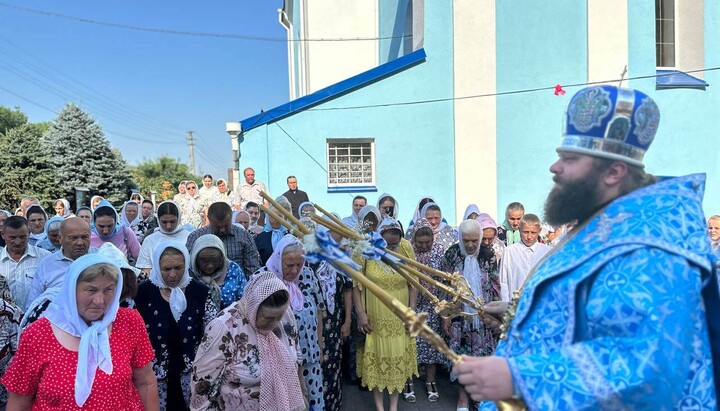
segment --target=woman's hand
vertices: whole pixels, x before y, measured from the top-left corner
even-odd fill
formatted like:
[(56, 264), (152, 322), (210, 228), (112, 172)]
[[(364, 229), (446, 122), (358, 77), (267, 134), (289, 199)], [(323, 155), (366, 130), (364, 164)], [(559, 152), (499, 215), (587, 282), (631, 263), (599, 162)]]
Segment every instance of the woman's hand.
[(483, 306), (483, 312), (480, 316), (481, 321), (486, 325), (491, 328), (498, 330), (503, 323), (502, 318), (508, 307), (508, 303), (501, 301), (493, 301)]
[(348, 337), (349, 337), (351, 329), (351, 323), (350, 321), (346, 321), (342, 324), (341, 329), (341, 338), (344, 339)]
[(372, 327), (370, 323), (366, 313), (363, 311), (359, 311), (357, 316), (358, 324), (358, 330), (359, 332), (364, 334), (368, 334), (372, 332)]

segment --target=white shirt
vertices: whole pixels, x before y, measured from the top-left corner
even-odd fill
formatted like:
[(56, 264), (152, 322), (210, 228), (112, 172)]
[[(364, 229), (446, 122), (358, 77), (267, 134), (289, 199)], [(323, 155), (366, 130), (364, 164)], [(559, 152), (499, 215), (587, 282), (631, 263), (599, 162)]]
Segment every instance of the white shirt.
[(185, 245), (190, 232), (186, 230), (182, 229), (173, 234), (166, 234), (157, 229), (145, 238), (142, 244), (135, 267), (141, 269), (148, 269), (152, 268), (152, 252), (156, 246), (158, 244), (165, 241), (176, 241)]
[(233, 194), (233, 205), (240, 205), (243, 210), (247, 203), (251, 201), (260, 205), (265, 202), (258, 192), (262, 191), (269, 194), (265, 184), (257, 180), (255, 180), (253, 184), (248, 184), (246, 180)]
[(7, 279), (9, 288), (14, 300), (15, 304), (22, 309), (26, 307), (29, 292), (33, 282), (38, 265), (43, 258), (51, 254), (50, 252), (33, 245), (28, 244), (25, 252), (18, 261), (13, 260), (5, 247), (0, 250), (0, 274)]
[(505, 251), (502, 259), (499, 274), (501, 285), (501, 297), (502, 301), (510, 302), (514, 292), (522, 287), (529, 272), (533, 265), (552, 248), (544, 244), (537, 242), (528, 248), (522, 241), (508, 246)]

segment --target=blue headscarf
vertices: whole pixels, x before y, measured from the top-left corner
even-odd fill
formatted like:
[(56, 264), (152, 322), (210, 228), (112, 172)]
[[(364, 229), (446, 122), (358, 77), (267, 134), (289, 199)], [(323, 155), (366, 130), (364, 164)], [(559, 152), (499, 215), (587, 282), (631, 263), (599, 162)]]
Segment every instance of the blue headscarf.
[[(102, 200), (98, 205), (93, 213), (92, 223), (91, 224), (91, 230), (100, 238), (104, 241), (108, 241), (116, 234), (120, 231), (122, 227), (119, 216), (116, 210), (108, 200)], [(98, 211), (102, 208), (110, 208), (113, 212), (115, 216), (115, 226), (112, 231), (108, 236), (104, 236), (96, 230), (95, 222)]]
[(273, 229), (270, 223), (270, 217), (268, 214), (266, 221), (263, 231), (268, 232), (272, 232), (271, 244), (274, 250), (278, 243), (288, 232), (287, 228), (281, 224), (278, 229)]

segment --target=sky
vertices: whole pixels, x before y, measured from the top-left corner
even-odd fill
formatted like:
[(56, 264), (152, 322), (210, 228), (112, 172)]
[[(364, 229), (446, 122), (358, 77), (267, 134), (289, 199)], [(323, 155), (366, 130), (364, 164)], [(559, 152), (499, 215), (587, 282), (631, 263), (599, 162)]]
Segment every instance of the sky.
[[(288, 86), (286, 32), (279, 23), (277, 10), (282, 7), (282, 0), (149, 1), (127, 0), (108, 0), (98, 1), (0, 0), (0, 106), (20, 108), (32, 122), (51, 121), (66, 103), (75, 103), (96, 119), (113, 147), (118, 147), (129, 164), (166, 155), (189, 164), (189, 150), (185, 132), (193, 130), (196, 141), (195, 160), (198, 174), (211, 173), (215, 178), (226, 176), (232, 161), (230, 138), (225, 131), (225, 122), (240, 120), (288, 101)], [(232, 35), (227, 38), (142, 31), (82, 22), (77, 19), (153, 29)], [(236, 36), (268, 37), (279, 41), (263, 41), (243, 39)], [(21, 10), (17, 7), (36, 10), (47, 14)]]

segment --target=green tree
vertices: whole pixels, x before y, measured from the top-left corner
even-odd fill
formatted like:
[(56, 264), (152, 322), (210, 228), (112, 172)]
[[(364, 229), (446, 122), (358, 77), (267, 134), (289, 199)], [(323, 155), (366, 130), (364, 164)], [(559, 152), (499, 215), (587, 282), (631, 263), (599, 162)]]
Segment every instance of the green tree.
[(26, 124), (13, 128), (0, 135), (0, 169), (2, 173), (0, 179), (0, 207), (10, 209), (16, 207), (23, 196), (36, 196), (47, 209), (52, 201), (59, 196), (60, 192), (52, 161), (50, 161), (49, 152), (41, 143), (41, 127), (34, 124)]
[(179, 160), (164, 156), (152, 159), (145, 159), (140, 163), (132, 167), (130, 171), (135, 182), (143, 195), (149, 195), (150, 191), (156, 191), (161, 199), (166, 199), (171, 198), (175, 191), (168, 190), (168, 187), (174, 189), (181, 181), (192, 180), (199, 181), (198, 177), (192, 174), (187, 164), (181, 163)]
[(50, 127), (43, 137), (44, 144), (49, 149), (55, 165), (60, 189), (64, 197), (70, 199), (75, 197), (75, 187), (87, 187), (91, 195), (97, 194), (104, 197), (116, 205), (120, 204), (129, 198), (129, 194), (133, 186), (127, 164), (118, 151), (111, 150), (110, 146), (101, 128), (94, 119), (74, 104), (67, 104), (53, 121)]
[(27, 124), (28, 120), (27, 116), (18, 109), (17, 107), (13, 110), (3, 106), (0, 106), (0, 134), (5, 134), (9, 130)]

